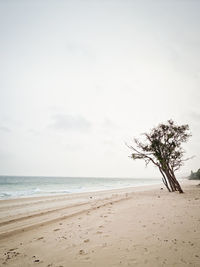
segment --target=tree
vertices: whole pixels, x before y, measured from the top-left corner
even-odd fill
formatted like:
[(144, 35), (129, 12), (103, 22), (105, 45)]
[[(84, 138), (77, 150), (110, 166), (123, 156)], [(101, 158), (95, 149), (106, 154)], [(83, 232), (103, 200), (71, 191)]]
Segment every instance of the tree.
[(131, 155), (132, 160), (143, 159), (147, 165), (151, 162), (157, 167), (162, 175), (162, 180), (169, 192), (177, 191), (180, 193), (184, 193), (174, 173), (183, 165), (184, 161), (188, 160), (189, 158), (183, 160), (183, 156), (185, 152), (182, 147), (182, 143), (186, 142), (191, 135), (189, 132), (189, 125), (183, 125), (179, 126), (175, 124), (173, 120), (168, 120), (166, 124), (160, 124), (156, 127), (151, 130), (150, 133), (144, 133), (145, 139), (142, 143), (138, 139), (134, 138), (134, 142), (135, 146), (129, 145), (128, 146), (133, 152)]
[(195, 172), (191, 171), (191, 175), (189, 177), (190, 180), (200, 180), (200, 170), (199, 168), (197, 172)]

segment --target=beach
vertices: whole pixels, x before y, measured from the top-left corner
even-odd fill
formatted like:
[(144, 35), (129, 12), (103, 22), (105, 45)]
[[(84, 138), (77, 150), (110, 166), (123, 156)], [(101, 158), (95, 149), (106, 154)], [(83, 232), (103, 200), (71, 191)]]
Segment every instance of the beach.
[(97, 267), (108, 266), (200, 266), (200, 188), (198, 181), (181, 180), (181, 184), (185, 194), (169, 193), (162, 184), (153, 185), (95, 192), (24, 198), (0, 200), (0, 266), (37, 266), (72, 267), (93, 266)]

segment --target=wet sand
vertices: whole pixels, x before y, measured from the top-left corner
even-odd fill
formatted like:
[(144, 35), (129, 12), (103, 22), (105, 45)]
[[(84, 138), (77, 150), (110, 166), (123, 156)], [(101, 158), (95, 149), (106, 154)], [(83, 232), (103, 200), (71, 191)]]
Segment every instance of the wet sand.
[(85, 266), (104, 267), (113, 266), (200, 266), (200, 186), (198, 181), (184, 181), (182, 184), (185, 194), (168, 193), (162, 185), (124, 189), (109, 191), (47, 197), (31, 198), (0, 201), (0, 266), (49, 266), (62, 267)]

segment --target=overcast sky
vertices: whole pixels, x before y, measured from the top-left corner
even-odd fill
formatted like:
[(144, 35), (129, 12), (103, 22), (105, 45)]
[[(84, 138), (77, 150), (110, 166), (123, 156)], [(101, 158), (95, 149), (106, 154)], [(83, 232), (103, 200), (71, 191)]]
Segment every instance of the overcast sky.
[(124, 144), (162, 122), (173, 119), (179, 124), (189, 123), (193, 136), (185, 147), (187, 156), (196, 155), (194, 159), (187, 162), (179, 174), (185, 174), (200, 167), (200, 15), (200, 1), (190, 0), (150, 0), (146, 1), (122, 0), (109, 1), (97, 0), (90, 1), (62, 0), (0, 0), (0, 174), (17, 175), (29, 175), (119, 177), (159, 177), (159, 172), (153, 167), (146, 168), (143, 162), (134, 162), (128, 157), (131, 152)]

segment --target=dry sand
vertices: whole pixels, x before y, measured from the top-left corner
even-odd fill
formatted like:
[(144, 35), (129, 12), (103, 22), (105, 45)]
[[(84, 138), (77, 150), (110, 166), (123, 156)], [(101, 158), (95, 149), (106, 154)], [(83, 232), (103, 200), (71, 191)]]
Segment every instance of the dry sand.
[(184, 194), (168, 193), (165, 189), (161, 190), (162, 185), (102, 192), (88, 193), (52, 197), (45, 197), (0, 201), (0, 266), (15, 266), (19, 267), (38, 266), (71, 267), (76, 266), (80, 267), (89, 266), (101, 267), (118, 266), (148, 266), (152, 267), (161, 266), (200, 266), (200, 188), (197, 181), (188, 181), (183, 183)]

